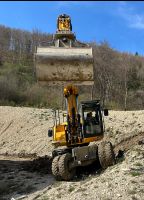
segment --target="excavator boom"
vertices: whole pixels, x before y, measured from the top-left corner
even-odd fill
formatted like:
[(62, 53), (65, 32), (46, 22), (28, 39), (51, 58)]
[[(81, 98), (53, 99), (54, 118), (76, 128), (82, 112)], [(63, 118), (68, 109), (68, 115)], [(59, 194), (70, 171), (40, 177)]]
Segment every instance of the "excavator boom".
[(75, 86), (71, 85), (69, 85), (65, 87), (64, 90), (64, 95), (67, 100), (68, 113), (67, 113), (71, 119), (73, 117), (72, 115), (74, 114), (72, 113), (74, 109), (75, 115), (78, 114), (78, 110), (77, 106), (78, 106), (77, 104), (78, 90)]

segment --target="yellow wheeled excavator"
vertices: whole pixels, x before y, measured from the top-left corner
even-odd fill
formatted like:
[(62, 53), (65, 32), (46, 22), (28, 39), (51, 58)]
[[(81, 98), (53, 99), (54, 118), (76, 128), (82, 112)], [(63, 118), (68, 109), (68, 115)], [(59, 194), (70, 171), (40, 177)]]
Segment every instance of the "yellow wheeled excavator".
[(63, 14), (58, 17), (57, 24), (57, 31), (53, 38), (53, 46), (45, 47), (38, 47), (35, 54), (36, 64), (36, 73), (38, 81), (50, 85), (60, 84), (64, 86), (63, 94), (65, 98), (67, 107), (66, 121), (61, 122), (57, 122), (57, 118), (60, 118), (59, 114), (55, 112), (55, 122), (53, 127), (48, 130), (48, 136), (53, 138), (52, 143), (55, 148), (52, 153), (53, 158), (52, 165), (52, 172), (57, 180), (70, 180), (74, 177), (77, 166), (86, 166), (91, 164), (96, 161), (99, 161), (102, 168), (104, 169), (111, 165), (115, 164), (115, 157), (112, 144), (108, 141), (104, 141), (104, 115), (108, 116), (108, 110), (101, 107), (99, 100), (93, 100), (78, 102), (79, 91), (77, 85), (93, 85), (94, 80), (93, 77), (93, 61), (92, 48), (87, 45), (77, 41), (75, 35), (72, 31), (71, 18), (67, 15)]

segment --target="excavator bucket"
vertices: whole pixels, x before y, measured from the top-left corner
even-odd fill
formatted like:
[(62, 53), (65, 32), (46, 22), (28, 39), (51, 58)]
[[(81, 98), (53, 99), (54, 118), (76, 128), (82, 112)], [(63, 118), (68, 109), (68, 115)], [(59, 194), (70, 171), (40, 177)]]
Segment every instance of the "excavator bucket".
[(64, 85), (69, 83), (79, 85), (93, 85), (93, 61), (92, 48), (90, 47), (81, 48), (75, 47), (70, 47), (72, 48), (66, 47), (38, 47), (36, 52), (35, 55), (35, 64), (37, 80), (41, 83), (44, 84), (55, 85), (59, 84), (60, 85)]
[(43, 83), (49, 85), (63, 85), (71, 83), (77, 85), (93, 85), (94, 81), (93, 80), (93, 59), (92, 48), (87, 45), (76, 40), (75, 33), (72, 32), (72, 27), (71, 20), (70, 16), (66, 15), (67, 14), (63, 14), (58, 17), (57, 22), (57, 32), (53, 35), (53, 39), (51, 42), (52, 46), (42, 47), (38, 47), (35, 56), (35, 68), (37, 79), (40, 83)]

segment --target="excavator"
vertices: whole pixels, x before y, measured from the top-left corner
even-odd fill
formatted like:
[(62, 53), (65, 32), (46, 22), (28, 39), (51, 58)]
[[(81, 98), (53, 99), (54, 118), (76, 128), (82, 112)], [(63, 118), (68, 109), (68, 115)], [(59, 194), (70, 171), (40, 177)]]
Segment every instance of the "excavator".
[(93, 86), (94, 82), (93, 67), (93, 61), (92, 48), (85, 44), (78, 41), (72, 30), (71, 17), (65, 14), (61, 14), (57, 20), (57, 30), (53, 37), (53, 40), (50, 46), (46, 47), (38, 47), (35, 54), (36, 68), (36, 73), (38, 81), (42, 84), (54, 85), (63, 85), (63, 92), (66, 102), (67, 112), (63, 118), (63, 122), (61, 122), (59, 112), (55, 112), (54, 119), (54, 126), (48, 130), (48, 136), (53, 138), (52, 143), (54, 147), (52, 154), (53, 159), (52, 164), (52, 172), (56, 179), (57, 180), (63, 180), (68, 181), (74, 178), (76, 172), (76, 168), (80, 166), (87, 166), (97, 161), (98, 161), (103, 169), (115, 164), (115, 154), (111, 142), (104, 140), (104, 116), (108, 116), (108, 110), (102, 108), (99, 100), (78, 101), (79, 94), (78, 87), (80, 85), (86, 85)]

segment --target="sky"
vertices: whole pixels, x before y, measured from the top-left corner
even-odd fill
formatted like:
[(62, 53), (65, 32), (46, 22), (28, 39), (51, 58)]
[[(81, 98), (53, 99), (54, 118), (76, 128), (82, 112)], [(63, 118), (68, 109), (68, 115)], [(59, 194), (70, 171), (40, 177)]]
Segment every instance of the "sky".
[(116, 50), (123, 52), (127, 52), (135, 54), (137, 51), (140, 55), (144, 55), (144, 2), (140, 1), (74, 1), (11, 1), (0, 1), (0, 25), (4, 25), (9, 27), (22, 29), (30, 31), (34, 29), (38, 29), (39, 31), (53, 34), (56, 30), (56, 23), (58, 15), (65, 13), (66, 14), (70, 15), (72, 22), (73, 32), (75, 32), (77, 39), (83, 42), (93, 42), (100, 43), (104, 41), (108, 42), (110, 46)]

